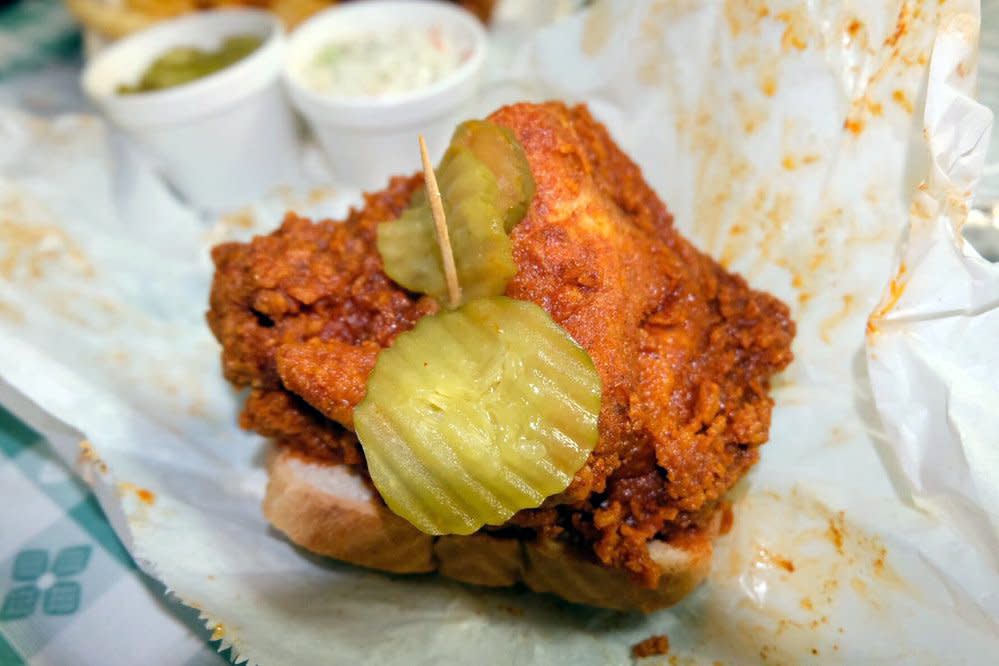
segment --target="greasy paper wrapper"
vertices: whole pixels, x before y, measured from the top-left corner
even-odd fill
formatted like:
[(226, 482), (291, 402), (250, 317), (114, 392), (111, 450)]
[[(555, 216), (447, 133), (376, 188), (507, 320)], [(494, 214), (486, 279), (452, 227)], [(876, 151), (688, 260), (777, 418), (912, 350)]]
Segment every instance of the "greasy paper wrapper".
[(64, 456), (92, 483), (116, 529), (143, 568), (203, 613), (216, 636), (252, 662), (596, 664), (628, 663), (630, 645), (653, 634), (668, 633), (673, 657), (694, 661), (977, 663), (999, 649), (999, 446), (999, 272), (962, 240), (960, 230), (988, 143), (991, 114), (972, 100), (979, 9), (971, 2), (814, 4), (807, 6), (748, 3), (598, 3), (569, 19), (531, 33), (499, 17), (493, 81), (482, 103), (547, 98), (587, 101), (669, 205), (681, 230), (725, 265), (789, 303), (798, 324), (794, 364), (773, 383), (776, 408), (761, 462), (735, 492), (735, 528), (718, 542), (710, 580), (674, 609), (646, 616), (583, 608), (519, 590), (478, 590), (432, 576), (395, 578), (301, 553), (267, 525), (259, 509), (266, 482), (262, 441), (235, 426), (240, 398), (220, 377), (218, 347), (204, 323), (212, 243), (273, 229), (287, 207), (318, 215), (342, 215), (358, 194), (329, 187), (283, 192), (210, 226), (174, 201), (147, 170), (120, 165), (133, 157), (95, 118), (32, 119), (9, 110), (0, 113), (0, 362), (4, 403), (51, 436)]

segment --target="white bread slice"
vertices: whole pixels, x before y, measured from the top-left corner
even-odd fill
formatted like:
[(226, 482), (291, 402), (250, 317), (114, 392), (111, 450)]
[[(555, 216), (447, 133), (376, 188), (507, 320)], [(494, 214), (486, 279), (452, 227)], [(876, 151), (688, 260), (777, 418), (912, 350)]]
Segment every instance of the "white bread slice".
[(369, 567), (397, 573), (422, 573), (437, 570), (432, 548), (433, 538), (413, 527), (409, 522), (390, 511), (350, 466), (317, 463), (289, 452), (281, 451), (269, 463), (270, 478), (263, 506), (264, 515), (275, 527), (286, 534), (292, 542), (318, 554)]
[(271, 524), (295, 543), (313, 552), (362, 566), (399, 573), (437, 572), (465, 583), (501, 587), (522, 582), (534, 591), (551, 593), (573, 602), (614, 609), (650, 611), (672, 605), (696, 587), (708, 574), (712, 554), (711, 539), (719, 533), (720, 512), (705, 533), (684, 537), (681, 543), (649, 542), (650, 555), (663, 571), (658, 587), (650, 590), (636, 583), (626, 572), (601, 566), (571, 551), (565, 544), (552, 540), (525, 541), (483, 535), (431, 537), (390, 511), (352, 466), (327, 464), (282, 448), (269, 461), (270, 481), (264, 502), (264, 514)]

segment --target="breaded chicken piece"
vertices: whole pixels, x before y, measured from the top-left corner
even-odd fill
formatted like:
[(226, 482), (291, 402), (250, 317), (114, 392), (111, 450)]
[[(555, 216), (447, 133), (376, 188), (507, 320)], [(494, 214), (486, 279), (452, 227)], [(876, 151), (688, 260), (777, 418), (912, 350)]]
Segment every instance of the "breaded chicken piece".
[[(644, 545), (652, 538), (677, 539), (705, 524), (719, 508), (724, 494), (758, 458), (757, 447), (767, 440), (772, 402), (768, 395), (769, 377), (790, 363), (794, 326), (784, 303), (755, 290), (697, 250), (673, 229), (671, 215), (631, 162), (583, 106), (517, 104), (498, 110), (489, 119), (512, 130), (524, 148), (537, 185), (530, 209), (511, 234), (518, 272), (508, 286), (507, 295), (539, 304), (591, 354), (603, 382), (599, 443), (568, 489), (538, 509), (522, 511), (494, 533), (532, 531), (573, 543), (607, 566), (629, 570), (651, 587), (659, 574)], [(433, 300), (404, 291), (384, 275), (374, 241), (376, 224), (396, 217), (422, 182), (416, 177), (393, 180), (385, 191), (367, 197), (365, 209), (352, 212), (344, 223), (311, 223), (289, 214), (279, 231), (248, 243), (221, 245), (213, 253), (217, 268), (208, 320), (223, 349), (223, 368), (229, 381), (255, 389), (242, 423), (297, 449), (352, 464), (359, 458), (349, 409), (364, 396), (364, 381), (378, 350), (438, 306)], [(279, 394), (288, 414), (274, 408)]]
[(353, 429), (353, 408), (365, 397), (367, 377), (373, 369), (381, 347), (370, 340), (358, 345), (353, 345), (334, 339), (313, 338), (307, 342), (290, 343), (280, 346), (276, 355), (277, 370), (283, 384), (289, 391), (298, 395), (329, 419), (337, 422), (349, 429)]

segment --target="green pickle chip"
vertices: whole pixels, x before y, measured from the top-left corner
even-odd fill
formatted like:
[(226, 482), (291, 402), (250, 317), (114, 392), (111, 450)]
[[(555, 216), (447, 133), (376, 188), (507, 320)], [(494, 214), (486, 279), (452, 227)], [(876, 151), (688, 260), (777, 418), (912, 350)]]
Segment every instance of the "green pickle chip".
[[(462, 303), (479, 297), (501, 294), (517, 269), (513, 259), (511, 243), (503, 227), (503, 222), (495, 202), (498, 196), (496, 181), (485, 165), (466, 148), (450, 150), (437, 172), (438, 184), (442, 197), (458, 279), (462, 289)], [(430, 209), (425, 197), (417, 197), (413, 198), (416, 205), (409, 208), (395, 221), (379, 225), (377, 243), (387, 276), (409, 290), (428, 294), (443, 302), (447, 300), (447, 289), (440, 250)]]
[(502, 524), (518, 511), (539, 506), (547, 497), (564, 491), (597, 443), (602, 382), (589, 355), (539, 305), (498, 296), (475, 300), (455, 310), (422, 318), (411, 331), (401, 334), (391, 347), (382, 351), (367, 383), (367, 396), (354, 410), (356, 432), (363, 448), (371, 478), (390, 509), (428, 534), (470, 534), (484, 525)]
[(496, 179), (498, 190), (497, 206), (503, 215), (505, 231), (509, 232), (524, 216), (535, 192), (535, 184), (526, 155), (510, 129), (482, 120), (468, 120), (457, 127), (451, 142), (452, 150), (458, 147), (466, 147), (489, 168)]
[[(463, 304), (477, 298), (502, 294), (517, 270), (508, 233), (524, 216), (534, 193), (534, 182), (523, 150), (510, 131), (487, 121), (469, 121), (459, 126), (436, 173), (449, 233)], [(448, 296), (441, 255), (431, 212), (425, 194), (420, 190), (414, 196), (410, 205), (397, 220), (379, 225), (377, 235), (377, 245), (387, 275), (406, 289), (430, 295), (445, 303)]]
[(263, 38), (253, 35), (237, 35), (226, 38), (218, 50), (208, 51), (193, 47), (174, 47), (161, 55), (149, 65), (138, 82), (133, 85), (123, 84), (118, 86), (117, 91), (121, 94), (134, 94), (165, 89), (185, 84), (221, 70), (241, 60), (257, 49), (263, 42)]

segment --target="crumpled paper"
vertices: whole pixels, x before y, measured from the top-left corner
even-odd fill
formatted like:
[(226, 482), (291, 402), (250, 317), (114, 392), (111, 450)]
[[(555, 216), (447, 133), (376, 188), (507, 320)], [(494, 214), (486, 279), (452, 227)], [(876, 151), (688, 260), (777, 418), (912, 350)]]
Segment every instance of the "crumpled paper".
[(894, 274), (867, 326), (867, 353), (875, 399), (890, 441), (892, 458), (902, 478), (900, 491), (926, 513), (953, 523), (965, 547), (955, 548), (954, 559), (939, 562), (940, 568), (952, 568), (975, 550), (992, 571), (981, 587), (972, 588), (975, 605), (996, 624), (999, 600), (988, 584), (999, 568), (999, 488), (995, 474), (999, 466), (999, 378), (996, 352), (988, 347), (999, 338), (999, 267), (984, 260), (961, 236), (973, 190), (982, 172), (991, 131), (992, 114), (967, 96), (973, 85), (975, 22), (968, 17), (956, 17), (938, 41), (931, 67), (923, 126), (931, 157), (930, 169), (912, 202), (908, 233), (899, 253)]
[(710, 580), (676, 608), (644, 617), (585, 608), (517, 590), (488, 591), (428, 577), (387, 576), (316, 558), (295, 549), (267, 526), (258, 509), (265, 483), (261, 441), (234, 425), (240, 397), (220, 379), (217, 347), (204, 324), (211, 243), (273, 229), (283, 208), (324, 215), (341, 215), (358, 193), (298, 186), (206, 227), (141, 168), (113, 168), (134, 157), (92, 117), (37, 120), (10, 110), (0, 111), (0, 371), (6, 386), (79, 431), (87, 443), (60, 451), (91, 483), (140, 566), (201, 612), (218, 637), (252, 662), (591, 664), (630, 663), (629, 646), (651, 634), (666, 633), (678, 663), (983, 663), (999, 649), (999, 589), (997, 536), (999, 452), (989, 437), (997, 431), (997, 268), (980, 259), (958, 233), (986, 148), (991, 115), (972, 100), (978, 3), (946, 2), (602, 2), (533, 33), (512, 21), (499, 24), (488, 101), (556, 98), (588, 102), (670, 206), (680, 230), (727, 266), (790, 303), (798, 326), (794, 365), (773, 383), (777, 409), (761, 462), (735, 492), (735, 528), (718, 542)]

